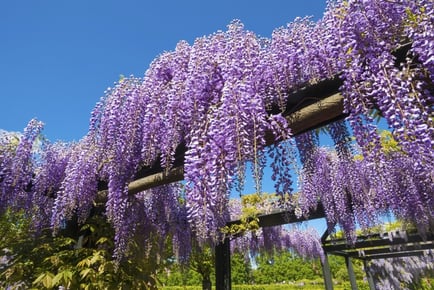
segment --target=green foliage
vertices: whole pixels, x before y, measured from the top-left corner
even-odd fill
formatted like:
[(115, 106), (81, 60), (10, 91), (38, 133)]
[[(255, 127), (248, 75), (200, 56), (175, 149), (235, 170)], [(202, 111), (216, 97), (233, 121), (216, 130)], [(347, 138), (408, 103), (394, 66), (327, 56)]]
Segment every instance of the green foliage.
[(241, 234), (247, 231), (254, 231), (259, 229), (259, 220), (258, 215), (261, 213), (258, 209), (258, 205), (262, 200), (262, 196), (258, 194), (252, 194), (250, 195), (246, 195), (242, 196), (241, 200), (242, 206), (242, 213), (240, 219), (241, 223), (223, 227), (221, 230), (224, 234), (230, 235), (234, 235)]
[[(333, 278), (337, 280), (338, 281), (348, 282), (349, 280), (348, 272), (346, 266), (344, 257), (332, 255), (329, 255), (328, 258), (329, 263)], [(352, 259), (353, 269), (356, 276), (356, 280), (363, 280), (365, 276), (365, 274), (362, 261), (356, 259)]]
[(214, 260), (215, 255), (213, 250), (210, 246), (204, 245), (200, 246), (196, 241), (192, 241), (192, 250), (189, 264), (185, 265), (182, 265), (176, 262), (171, 253), (167, 254), (168, 259), (165, 260), (165, 264), (158, 272), (157, 278), (161, 286), (190, 286), (204, 284), (208, 285), (209, 287), (215, 282), (214, 269)]
[(8, 210), (0, 217), (0, 247), (1, 255), (7, 262), (1, 266), (0, 281), (0, 286), (11, 285), (31, 285), (31, 282), (34, 278), (34, 270), (38, 268), (38, 263), (46, 258), (44, 255), (51, 246), (47, 244), (48, 237), (45, 231), (39, 238), (40, 244), (36, 243), (31, 231), (30, 222), (23, 211), (15, 213)]
[(253, 273), (254, 283), (257, 284), (265, 284), (280, 283), (305, 279), (312, 280), (322, 277), (322, 272), (321, 265), (319, 260), (314, 260), (310, 261), (304, 260), (288, 251), (282, 251), (271, 256), (263, 255), (259, 255), (256, 260), (257, 268)]
[(214, 267), (215, 254), (213, 250), (210, 246), (206, 245), (199, 245), (193, 241), (193, 245), (192, 250), (190, 262), (190, 268), (201, 276), (201, 281), (204, 289), (210, 289), (214, 279), (214, 275), (211, 275), (215, 272)]
[(402, 152), (401, 148), (396, 140), (393, 136), (391, 132), (387, 130), (382, 130), (380, 133), (380, 138), (383, 151), (387, 154), (390, 154), (394, 152)]
[(252, 269), (250, 261), (247, 261), (244, 256), (239, 253), (235, 253), (231, 255), (231, 278), (232, 284), (249, 284), (251, 283), (253, 278), (252, 275)]
[[(232, 289), (252, 290), (261, 289), (286, 289), (290, 290), (295, 289), (324, 289), (322, 270), (321, 264), (319, 260), (305, 260), (288, 251), (281, 251), (268, 254), (261, 254), (256, 257), (256, 267), (252, 268), (251, 262), (246, 262), (241, 254), (232, 254), (231, 262)], [(201, 289), (201, 276), (190, 269), (183, 268), (175, 263), (165, 270), (166, 275), (158, 276), (162, 282), (163, 289)], [(335, 285), (334, 289), (351, 289), (345, 261), (342, 257), (334, 256), (329, 256), (329, 262), (332, 272)], [(353, 265), (359, 289), (364, 290), (368, 290), (369, 286), (364, 279), (364, 273), (362, 264), (359, 260), (354, 260)], [(194, 276), (199, 277), (195, 281)]]
[[(269, 205), (276, 203), (282, 198), (275, 194), (271, 194), (265, 193), (261, 194), (255, 193), (256, 194), (243, 195), (241, 198), (241, 203), (242, 207), (241, 211), (240, 222), (239, 224), (233, 224), (229, 226), (226, 226), (221, 229), (222, 233), (229, 235), (236, 235), (241, 234), (248, 231), (255, 231), (259, 229), (259, 220), (258, 215), (263, 214), (265, 208), (269, 208)], [(288, 196), (284, 197), (288, 199)]]
[(155, 275), (157, 264), (154, 259), (147, 259), (143, 251), (139, 245), (133, 243), (132, 254), (127, 256), (125, 260), (117, 261), (112, 258), (114, 233), (109, 224), (100, 216), (95, 216), (81, 228), (80, 237), (76, 239), (63, 235), (54, 238), (50, 231), (46, 230), (39, 236), (35, 236), (31, 229), (29, 221), (23, 213), (15, 214), (8, 212), (0, 218), (0, 229), (1, 239), (0, 247), (2, 254), (8, 258), (6, 265), (0, 267), (0, 287), (6, 287), (10, 286), (15, 289), (52, 289), (63, 286), (69, 289), (142, 289), (156, 288), (157, 282)]
[[(403, 153), (401, 148), (396, 140), (393, 135), (391, 131), (385, 130), (381, 130), (379, 133), (382, 150), (386, 155), (390, 155), (394, 152), (399, 152)], [(354, 158), (358, 160), (364, 159), (362, 155), (356, 155)], [(372, 146), (374, 146), (373, 143)]]
[(170, 286), (174, 288), (178, 288), (175, 286), (183, 286), (177, 289), (185, 289), (182, 287), (201, 285), (202, 281), (202, 276), (198, 273), (189, 267), (181, 266), (179, 264), (175, 264), (170, 267), (166, 268), (158, 274), (158, 279), (162, 287), (165, 288)]
[[(282, 284), (276, 284), (254, 285), (232, 285), (232, 290), (296, 290), (300, 289), (313, 290), (324, 290), (324, 285), (322, 281), (315, 280), (313, 281), (302, 280), (294, 283)], [(166, 287), (161, 288), (163, 289), (168, 290), (201, 290), (201, 286), (170, 286)], [(347, 290), (352, 288), (347, 284), (337, 284), (333, 286), (335, 290)], [(358, 283), (359, 290), (368, 290), (369, 288), (366, 283)]]

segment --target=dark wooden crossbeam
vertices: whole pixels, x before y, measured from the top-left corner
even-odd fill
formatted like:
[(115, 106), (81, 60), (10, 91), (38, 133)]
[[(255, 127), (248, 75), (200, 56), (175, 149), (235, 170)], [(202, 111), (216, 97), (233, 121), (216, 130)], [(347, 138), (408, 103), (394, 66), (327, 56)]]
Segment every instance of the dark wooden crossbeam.
[(377, 248), (360, 250), (344, 251), (340, 251), (330, 252), (330, 254), (338, 255), (352, 258), (369, 260), (383, 258), (395, 257), (399, 257), (404, 255), (408, 256), (417, 255), (423, 254), (425, 250), (434, 249), (434, 243), (430, 242), (431, 243), (415, 244), (400, 244), (400, 248), (395, 248), (396, 245), (392, 246)]
[[(310, 211), (307, 215), (297, 216), (294, 210), (278, 209), (272, 211), (272, 212), (265, 214), (261, 214), (257, 216), (259, 225), (261, 227), (269, 227), (300, 222), (314, 219), (323, 218), (325, 217), (325, 212), (323, 207), (321, 203), (319, 203), (316, 209)], [(240, 220), (234, 220), (227, 223), (228, 227), (229, 226), (237, 224), (241, 224), (243, 222)]]
[[(284, 117), (288, 120), (289, 126), (294, 136), (302, 133), (322, 126), (343, 118), (346, 116), (343, 112), (343, 97), (338, 93), (327, 96), (323, 96), (323, 98), (296, 111)], [(161, 168), (159, 161), (156, 161), (154, 166), (141, 169), (136, 176), (135, 180), (129, 184), (129, 193), (134, 194), (153, 187), (180, 181), (184, 179), (184, 173), (183, 166), (184, 162), (185, 144), (184, 149), (178, 151), (181, 153), (175, 156), (175, 160), (174, 167), (169, 170)], [(275, 144), (274, 136), (269, 132), (266, 137), (267, 145)], [(338, 82), (336, 84), (336, 91), (338, 88)], [(100, 190), (105, 188), (101, 187)]]
[(388, 235), (380, 234), (376, 234), (364, 236), (358, 236), (356, 242), (350, 246), (345, 239), (331, 239), (323, 242), (323, 249), (328, 254), (340, 255), (341, 256), (366, 260), (417, 255), (423, 254), (424, 250), (434, 249), (434, 233), (427, 233), (426, 235), (422, 236), (416, 232), (405, 232), (405, 236), (399, 235), (393, 235), (390, 239)]

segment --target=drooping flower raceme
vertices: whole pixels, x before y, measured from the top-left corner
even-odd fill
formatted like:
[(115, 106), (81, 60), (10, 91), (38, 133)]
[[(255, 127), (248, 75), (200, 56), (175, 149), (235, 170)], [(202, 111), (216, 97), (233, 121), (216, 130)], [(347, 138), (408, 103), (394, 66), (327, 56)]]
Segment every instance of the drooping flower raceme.
[(72, 145), (68, 154), (68, 162), (64, 168), (64, 177), (56, 187), (59, 188), (56, 194), (52, 210), (51, 225), (55, 231), (63, 228), (67, 220), (69, 220), (76, 214), (80, 223), (85, 221), (89, 214), (97, 195), (98, 187), (98, 173), (99, 161), (95, 146), (90, 138), (84, 138), (79, 143)]
[(381, 259), (372, 260), (369, 265), (367, 271), (369, 271), (374, 279), (377, 289), (412, 289), (419, 282), (422, 277), (433, 270), (433, 262), (434, 256), (432, 250), (425, 250), (422, 255), (411, 257), (405, 257)]
[(329, 232), (338, 224), (345, 232), (349, 242), (355, 241), (355, 235), (356, 223), (366, 230), (379, 222), (381, 215), (391, 212), (396, 217), (414, 224), (422, 235), (429, 231), (434, 215), (434, 188), (432, 182), (428, 183), (425, 178), (434, 171), (434, 167), (426, 166), (423, 171), (414, 166), (415, 162), (413, 157), (398, 151), (390, 153), (382, 162), (380, 167), (369, 159), (339, 159), (334, 153), (319, 147), (313, 156), (314, 167), (309, 171), (303, 172), (301, 191), (299, 201), (301, 209), (305, 212), (316, 208), (319, 200), (323, 205), (326, 215)]
[(14, 144), (14, 138), (5, 134), (0, 135), (0, 210), (2, 211), (8, 207), (19, 209), (31, 210), (33, 197), (32, 192), (27, 189), (31, 186), (35, 164), (35, 148), (34, 143), (40, 134), (43, 127), (43, 123), (33, 118), (25, 128), (22, 135), (16, 136), (19, 140), (17, 144)]
[(61, 185), (65, 177), (70, 156), (73, 151), (72, 149), (74, 145), (61, 142), (51, 143), (45, 140), (42, 145), (41, 152), (35, 167), (31, 191), (33, 195), (33, 202), (34, 208), (33, 221), (34, 227), (38, 230), (49, 227), (55, 198), (61, 189)]

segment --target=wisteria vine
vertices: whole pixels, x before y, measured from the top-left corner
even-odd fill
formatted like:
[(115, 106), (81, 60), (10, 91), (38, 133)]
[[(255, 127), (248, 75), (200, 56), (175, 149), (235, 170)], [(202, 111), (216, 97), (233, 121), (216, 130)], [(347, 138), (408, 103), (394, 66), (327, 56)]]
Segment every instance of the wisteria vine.
[(424, 287), (421, 283), (421, 278), (434, 270), (433, 264), (432, 262), (434, 258), (432, 250), (425, 250), (421, 255), (410, 257), (391, 258), (374, 260), (370, 262), (367, 269), (373, 278), (376, 285), (376, 289), (384, 290), (393, 289), (414, 289), (414, 287)]
[[(260, 181), (265, 163), (266, 136), (271, 131), (275, 142), (290, 138), (291, 132), (284, 115), (288, 96), (302, 87), (313, 85), (322, 80), (338, 77), (342, 80), (341, 92), (344, 98), (344, 109), (353, 134), (363, 154), (363, 160), (353, 160), (351, 147), (347, 145), (350, 132), (343, 123), (331, 125), (329, 131), (336, 145), (337, 156), (317, 148), (315, 132), (296, 136), (295, 143), (303, 163), (304, 177), (300, 205), (307, 212), (321, 200), (326, 211), (329, 228), (339, 223), (352, 241), (356, 223), (368, 228), (382, 212), (391, 211), (400, 217), (415, 222), (421, 231), (429, 230), (433, 219), (434, 128), (433, 123), (434, 77), (434, 3), (429, 0), (371, 0), (330, 1), (323, 18), (316, 22), (308, 18), (299, 18), (286, 26), (275, 30), (270, 39), (264, 39), (245, 29), (241, 21), (233, 21), (226, 30), (196, 39), (191, 45), (184, 41), (179, 42), (174, 51), (163, 53), (153, 61), (143, 78), (126, 77), (110, 88), (92, 112), (89, 132), (78, 144), (42, 146), (43, 153), (34, 158), (32, 151), (35, 138), (39, 135), (42, 123), (32, 120), (16, 144), (10, 137), (0, 134), (0, 210), (10, 207), (33, 208), (37, 204), (45, 204), (41, 222), (51, 221), (51, 226), (58, 231), (75, 214), (81, 222), (88, 217), (98, 195), (98, 185), (105, 184), (107, 188), (105, 212), (115, 228), (118, 257), (126, 251), (128, 236), (137, 231), (143, 204), (150, 201), (129, 194), (128, 187), (138, 170), (155, 166), (168, 173), (174, 166), (177, 152), (184, 150), (183, 160), (185, 183), (180, 210), (170, 210), (186, 220), (192, 233), (202, 243), (219, 241), (219, 229), (229, 220), (228, 205), (229, 194), (234, 187), (242, 187), (246, 161), (250, 162), (253, 176)], [(282, 195), (293, 188), (291, 173), (292, 151), (281, 144), (272, 147), (277, 191)], [(375, 112), (386, 120), (402, 151), (391, 155), (384, 154), (373, 116)], [(180, 185), (169, 185), (146, 194), (151, 196), (175, 190)], [(178, 244), (188, 239), (180, 232), (173, 235)], [(276, 108), (280, 108), (280, 114), (269, 114)], [(167, 231), (159, 227), (161, 235)], [(257, 192), (262, 189), (257, 181)]]

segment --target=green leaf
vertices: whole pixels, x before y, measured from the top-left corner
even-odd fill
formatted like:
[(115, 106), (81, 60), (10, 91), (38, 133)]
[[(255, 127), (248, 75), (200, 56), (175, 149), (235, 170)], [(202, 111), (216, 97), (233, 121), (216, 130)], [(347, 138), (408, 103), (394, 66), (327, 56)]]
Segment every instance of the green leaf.
[(86, 224), (82, 226), (81, 229), (83, 231), (88, 230), (93, 233), (94, 231), (95, 233), (95, 227), (93, 225), (89, 224)]
[(98, 239), (96, 243), (97, 244), (102, 244), (108, 241), (109, 239), (106, 237), (102, 237)]
[(63, 273), (64, 280), (65, 282), (69, 282), (73, 280), (73, 272), (71, 270), (67, 269), (68, 270), (64, 270)]
[(61, 283), (59, 283), (63, 278), (63, 272), (64, 271), (60, 272), (56, 275), (54, 277), (51, 282), (52, 282), (53, 286), (55, 285), (59, 285)]
[(99, 251), (97, 252), (96, 252), (90, 260), (90, 265), (92, 265), (102, 260), (102, 256), (101, 256)]
[(37, 277), (37, 279), (32, 283), (34, 284), (38, 284), (42, 283), (43, 286), (47, 288), (51, 288), (54, 287), (53, 283), (53, 279), (54, 275), (53, 274), (49, 272), (46, 272)]
[(90, 268), (88, 268), (83, 270), (80, 272), (80, 275), (83, 279), (86, 278), (87, 275), (92, 271), (94, 270)]
[(88, 259), (86, 258), (82, 260), (77, 263), (77, 267), (80, 268), (86, 268), (84, 267), (89, 266)]

